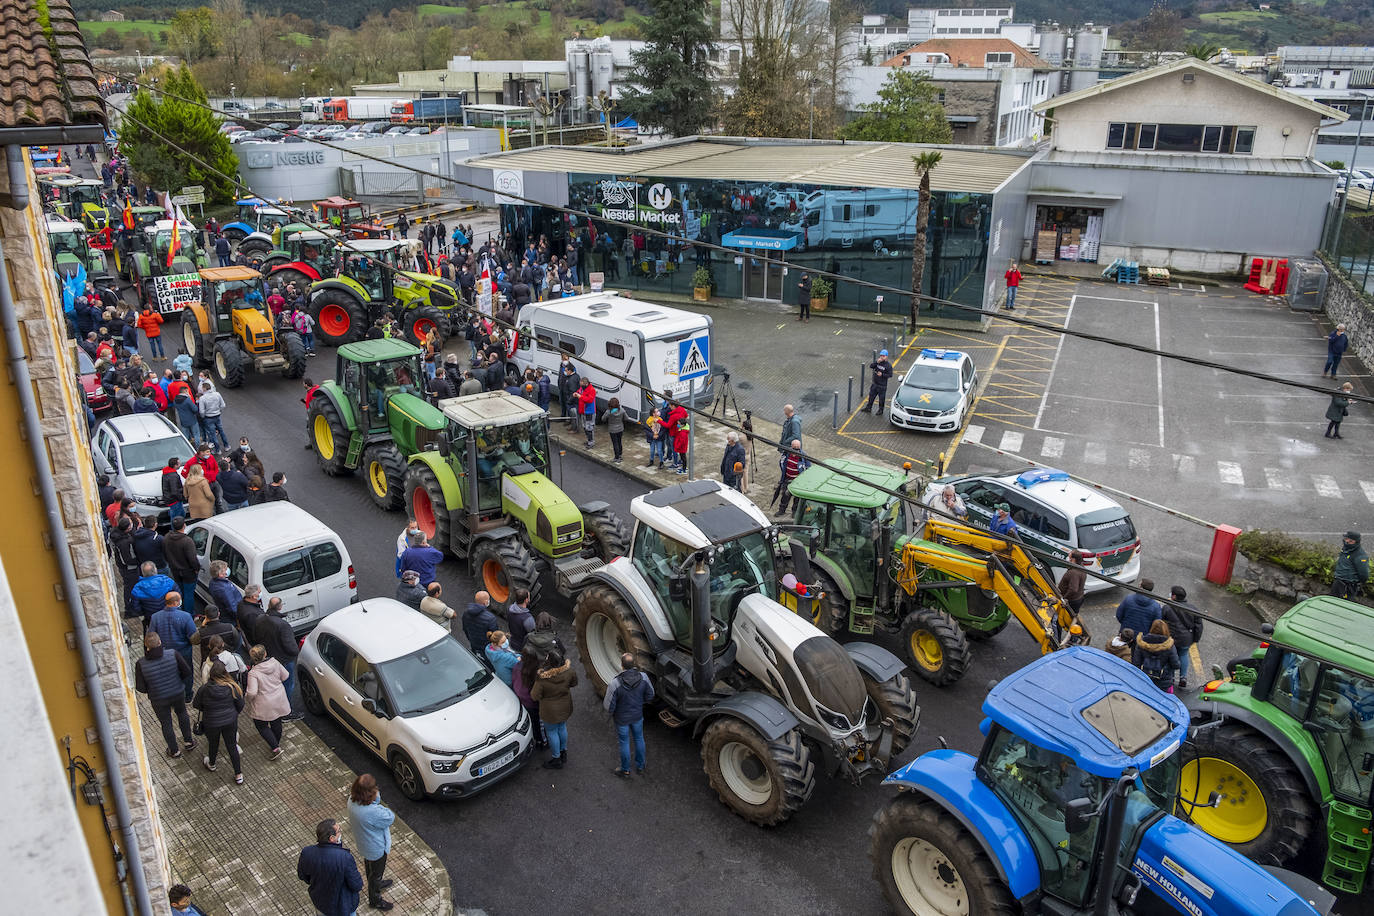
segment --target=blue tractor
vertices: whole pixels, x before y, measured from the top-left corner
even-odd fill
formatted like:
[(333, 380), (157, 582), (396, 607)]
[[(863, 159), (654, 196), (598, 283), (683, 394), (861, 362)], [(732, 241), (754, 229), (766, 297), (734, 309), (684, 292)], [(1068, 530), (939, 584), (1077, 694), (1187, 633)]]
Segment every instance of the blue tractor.
[(928, 752), (886, 778), (903, 791), (873, 817), (870, 856), (887, 900), (899, 913), (920, 916), (1005, 916), (1029, 914), (1116, 916), (1184, 913), (1200, 916), (1302, 916), (1328, 913), (1334, 900), (1326, 890), (1297, 875), (1257, 865), (1200, 830), (1168, 814), (1176, 804), (1180, 769), (1178, 750), (1187, 737), (1189, 717), (1183, 702), (1158, 690), (1142, 672), (1117, 657), (1089, 647), (1071, 647), (1043, 657), (995, 685), (983, 703), (985, 743), (978, 757), (947, 749)]

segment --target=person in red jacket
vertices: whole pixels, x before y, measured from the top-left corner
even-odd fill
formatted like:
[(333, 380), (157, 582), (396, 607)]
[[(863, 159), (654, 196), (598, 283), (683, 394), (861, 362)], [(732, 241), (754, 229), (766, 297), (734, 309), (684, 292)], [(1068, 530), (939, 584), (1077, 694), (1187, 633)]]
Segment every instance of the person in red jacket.
[(138, 317), (138, 326), (144, 333), (147, 338), (150, 352), (153, 358), (160, 359), (166, 359), (160, 338), (163, 321), (163, 317), (149, 306), (145, 306)]
[(578, 393), (578, 403), (579, 413), (582, 418), (583, 428), (586, 438), (586, 447), (591, 448), (594, 444), (594, 436), (596, 417), (596, 390), (588, 378), (584, 377), (580, 381), (580, 385)]
[(201, 442), (197, 454), (186, 462), (182, 471), (183, 478), (192, 466), (198, 465), (202, 467), (206, 480), (213, 486), (217, 478), (219, 471), (218, 463), (213, 454), (213, 449), (211, 444), (207, 442)]
[(1022, 275), (1018, 268), (1016, 261), (1013, 260), (1004, 275), (1007, 289), (1005, 304), (1003, 309), (1010, 310), (1014, 309), (1016, 295)]
[(690, 429), (687, 409), (680, 404), (672, 403), (664, 423), (673, 447), (674, 457), (674, 465), (679, 475), (685, 475), (687, 471), (686, 457), (689, 443)]
[[(309, 409), (311, 401), (318, 392), (320, 386), (314, 383), (312, 379), (307, 377), (303, 379), (303, 385), (305, 393), (301, 400), (305, 406), (307, 413), (307, 421), (309, 420)], [(309, 421), (307, 424), (307, 441), (304, 448), (311, 451), (314, 447), (313, 438), (311, 437)]]

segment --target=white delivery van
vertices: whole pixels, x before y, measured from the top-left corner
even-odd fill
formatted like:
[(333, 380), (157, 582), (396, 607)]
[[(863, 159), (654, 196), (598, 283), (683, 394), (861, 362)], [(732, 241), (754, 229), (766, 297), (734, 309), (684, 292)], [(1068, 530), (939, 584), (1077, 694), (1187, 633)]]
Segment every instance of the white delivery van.
[(297, 635), (311, 630), (322, 618), (357, 601), (356, 577), (351, 558), (341, 538), (330, 528), (297, 505), (287, 501), (276, 501), (225, 512), (187, 527), (200, 561), (201, 570), (197, 584), (197, 608), (212, 602), (208, 591), (210, 562), (218, 559), (227, 562), (230, 580), (242, 591), (250, 584), (262, 585), (264, 609), (274, 596), (283, 599), (283, 613)]
[[(580, 375), (588, 377), (598, 392), (598, 410), (603, 410), (611, 397), (618, 398), (629, 419), (637, 421), (647, 414), (645, 393), (615, 376), (630, 378), (660, 394), (666, 389), (675, 397), (688, 397), (688, 382), (678, 380), (680, 347), (706, 339), (702, 356), (710, 366), (711, 317), (622, 296), (613, 290), (533, 303), (522, 307), (517, 319), (518, 336), (515, 360), (522, 373), (528, 367), (544, 369), (556, 391), (561, 356), (568, 354)], [(698, 404), (709, 402), (711, 381), (709, 375), (695, 380)]]

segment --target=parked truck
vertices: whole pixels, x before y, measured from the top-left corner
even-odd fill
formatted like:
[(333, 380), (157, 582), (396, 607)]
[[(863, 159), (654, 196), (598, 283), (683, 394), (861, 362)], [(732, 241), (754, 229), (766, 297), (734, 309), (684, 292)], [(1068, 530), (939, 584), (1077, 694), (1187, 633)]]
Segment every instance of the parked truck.
[(409, 123), (453, 121), (461, 124), (463, 115), (463, 99), (452, 97), (434, 97), (409, 100), (394, 100), (390, 108), (390, 120), (395, 123)]
[(391, 106), (399, 100), (387, 98), (359, 97), (337, 97), (322, 103), (323, 121), (372, 121), (385, 120), (390, 117)]

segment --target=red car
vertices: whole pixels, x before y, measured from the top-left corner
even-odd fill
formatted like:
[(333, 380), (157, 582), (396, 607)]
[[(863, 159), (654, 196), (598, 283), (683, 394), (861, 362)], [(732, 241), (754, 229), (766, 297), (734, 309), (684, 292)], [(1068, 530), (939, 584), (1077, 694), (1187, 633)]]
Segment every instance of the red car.
[(113, 403), (101, 385), (94, 364), (86, 352), (78, 348), (76, 352), (78, 364), (78, 370), (79, 380), (88, 404), (97, 415), (112, 410)]

